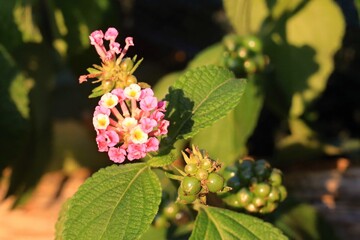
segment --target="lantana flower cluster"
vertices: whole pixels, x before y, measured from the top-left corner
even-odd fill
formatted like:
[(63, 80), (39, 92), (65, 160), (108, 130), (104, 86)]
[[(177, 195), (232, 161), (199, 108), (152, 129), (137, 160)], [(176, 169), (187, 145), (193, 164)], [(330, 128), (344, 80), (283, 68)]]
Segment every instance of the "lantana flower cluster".
[(150, 88), (143, 89), (137, 84), (132, 84), (124, 89), (119, 88), (115, 89), (110, 92), (103, 95), (95, 109), (93, 116), (93, 124), (97, 134), (96, 140), (99, 152), (108, 152), (109, 159), (117, 163), (122, 163), (126, 158), (131, 161), (145, 157), (148, 152), (158, 151), (159, 147), (159, 138), (163, 135), (167, 135), (167, 129), (170, 122), (164, 119), (166, 102), (162, 101), (158, 101), (153, 92)]

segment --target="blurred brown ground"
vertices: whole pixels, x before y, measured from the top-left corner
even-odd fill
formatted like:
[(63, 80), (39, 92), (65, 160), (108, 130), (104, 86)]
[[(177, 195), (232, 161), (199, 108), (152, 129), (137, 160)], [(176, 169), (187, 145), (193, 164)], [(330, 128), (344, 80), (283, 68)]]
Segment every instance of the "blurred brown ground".
[[(90, 174), (88, 170), (84, 169), (79, 169), (68, 177), (63, 173), (61, 171), (51, 172), (44, 175), (30, 198), (24, 205), (12, 210), (11, 207), (15, 199), (11, 197), (4, 200), (0, 203), (0, 240), (45, 240), (54, 239), (55, 233), (55, 224), (62, 204), (75, 193), (78, 188)], [(7, 183), (5, 179), (0, 185), (0, 198), (2, 199), (5, 193)]]

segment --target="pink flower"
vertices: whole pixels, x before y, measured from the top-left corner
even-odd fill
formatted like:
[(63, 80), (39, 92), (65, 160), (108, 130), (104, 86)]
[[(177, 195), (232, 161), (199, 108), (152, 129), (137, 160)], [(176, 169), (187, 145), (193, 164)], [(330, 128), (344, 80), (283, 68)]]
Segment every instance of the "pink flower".
[(160, 123), (159, 127), (158, 128), (154, 133), (155, 136), (158, 136), (167, 134), (168, 130), (167, 129), (169, 125), (169, 121), (165, 120), (162, 120)]
[(163, 112), (167, 111), (165, 110), (166, 106), (166, 102), (164, 101), (159, 101), (158, 104), (158, 110)]
[(134, 46), (133, 39), (132, 37), (128, 37), (125, 39), (126, 45), (127, 46)]
[(129, 144), (127, 151), (128, 152), (128, 156), (127, 156), (130, 161), (137, 159), (140, 159), (146, 156), (146, 144)]
[(89, 76), (85, 75), (81, 75), (79, 78), (79, 82), (80, 84), (87, 81), (87, 77)]
[(141, 119), (140, 122), (142, 128), (145, 133), (150, 133), (158, 124), (156, 120), (149, 118), (144, 117), (144, 118)]
[(98, 106), (96, 106), (95, 110), (93, 115), (95, 116), (99, 114), (110, 115), (111, 111), (110, 109), (100, 105)]
[(158, 103), (157, 102), (157, 98), (149, 96), (145, 97), (144, 99), (140, 101), (140, 107), (142, 110), (149, 111), (154, 110), (156, 108)]
[(118, 35), (118, 31), (114, 28), (110, 27), (105, 33), (105, 40), (115, 41), (115, 40)]
[(160, 142), (158, 138), (167, 133), (167, 129), (169, 125), (169, 121), (163, 119), (165, 110), (165, 103), (159, 104), (151, 89), (143, 89), (137, 84), (132, 84), (124, 89), (115, 89), (110, 93), (104, 94), (96, 107), (94, 112), (93, 123), (95, 129), (97, 133), (96, 139), (99, 151), (104, 152), (108, 151), (108, 155), (112, 161), (119, 163), (123, 162), (126, 157), (130, 161), (143, 158), (149, 152), (158, 151)]
[(154, 111), (151, 115), (151, 118), (159, 122), (159, 121), (163, 119), (165, 115), (163, 115), (165, 114), (161, 112), (157, 110), (158, 111)]
[(120, 45), (118, 42), (113, 42), (108, 46), (110, 46), (110, 50), (115, 53), (118, 54), (120, 54), (121, 50)]
[(126, 154), (126, 151), (123, 149), (116, 147), (111, 147), (108, 152), (108, 157), (109, 155), (110, 160), (114, 161), (112, 162), (120, 163), (124, 162)]
[(104, 152), (108, 151), (108, 147), (106, 139), (103, 135), (99, 134), (101, 135), (99, 135), (96, 137), (96, 141), (98, 146), (98, 151), (100, 152)]
[(141, 93), (140, 98), (141, 100), (144, 99), (144, 98), (149, 96), (152, 97), (154, 96), (154, 93), (152, 89), (150, 88), (146, 88), (142, 90)]
[(148, 152), (157, 151), (159, 148), (159, 140), (157, 138), (153, 137), (149, 138), (146, 144), (146, 149), (147, 147), (146, 151)]
[(110, 131), (105, 131), (104, 133), (107, 144), (108, 147), (112, 147), (116, 145), (119, 141), (119, 135), (113, 130), (108, 130)]
[(113, 90), (112, 91), (111, 93), (117, 96), (120, 102), (121, 101), (122, 101), (126, 99), (125, 95), (124, 94), (124, 90), (120, 88), (117, 88)]
[(90, 36), (89, 36), (91, 43), (91, 45), (103, 45), (103, 39), (104, 35), (102, 31), (101, 30), (97, 30), (93, 32), (92, 32)]

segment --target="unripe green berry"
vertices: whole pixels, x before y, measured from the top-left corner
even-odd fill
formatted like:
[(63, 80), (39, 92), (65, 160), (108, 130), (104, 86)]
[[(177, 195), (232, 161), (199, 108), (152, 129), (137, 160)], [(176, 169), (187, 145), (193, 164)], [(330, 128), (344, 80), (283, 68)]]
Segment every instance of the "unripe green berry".
[(269, 180), (273, 186), (280, 186), (282, 183), (282, 172), (278, 169), (276, 169), (274, 168), (271, 173), (269, 179)]
[(196, 178), (200, 180), (200, 181), (203, 180), (207, 179), (209, 175), (208, 171), (204, 169), (198, 169), (197, 173), (196, 174)]
[(163, 214), (166, 218), (171, 220), (174, 219), (175, 219), (176, 215), (179, 211), (180, 209), (178, 205), (174, 202), (170, 202), (167, 206), (165, 206), (163, 210)]
[(265, 205), (266, 203), (265, 199), (264, 198), (255, 196), (252, 201), (252, 205), (253, 204), (258, 208), (259, 208)]
[(245, 209), (249, 212), (258, 212), (258, 208), (252, 203), (251, 203), (247, 205), (246, 204)]
[(214, 173), (210, 173), (207, 179), (206, 184), (208, 188), (209, 191), (215, 193), (223, 189), (224, 183), (224, 178), (220, 175), (218, 173), (212, 172)]
[(257, 69), (256, 62), (250, 59), (247, 59), (244, 63), (243, 65), (245, 70), (245, 72), (250, 73), (255, 73)]
[(267, 202), (265, 206), (260, 209), (259, 212), (262, 214), (270, 213), (274, 211), (276, 208), (278, 204), (274, 202)]
[(237, 51), (238, 58), (239, 57), (242, 59), (246, 59), (248, 56), (248, 50), (244, 47), (241, 46)]
[(237, 176), (238, 168), (234, 166), (227, 166), (224, 170), (222, 176), (223, 176), (225, 180), (227, 180), (235, 176), (236, 174)]
[(203, 169), (207, 170), (211, 169), (212, 165), (212, 160), (208, 159), (209, 158), (204, 158), (200, 164), (200, 167)]
[(243, 207), (243, 204), (239, 201), (238, 197), (234, 194), (232, 194), (228, 196), (223, 199), (224, 202), (228, 205), (235, 208), (239, 208)]
[(271, 190), (271, 186), (269, 184), (265, 183), (258, 183), (260, 184), (256, 184), (254, 188), (254, 191), (253, 191), (256, 196), (264, 198), (264, 197), (268, 196)]
[(280, 200), (280, 190), (279, 192), (278, 187), (273, 186), (271, 190), (271, 191), (268, 196), (268, 200), (272, 202), (276, 202)]
[(251, 36), (248, 36), (244, 37), (242, 42), (245, 47), (252, 51), (256, 53), (258, 53), (262, 51), (262, 44), (260, 40), (260, 39), (255, 36), (249, 35)]
[(188, 174), (192, 176), (194, 176), (198, 170), (198, 168), (196, 164), (188, 164), (184, 167), (184, 171)]
[(234, 35), (228, 35), (223, 38), (222, 42), (224, 46), (227, 51), (233, 51), (235, 50), (237, 45), (238, 45), (238, 36)]
[(199, 193), (201, 189), (201, 185), (200, 181), (197, 178), (193, 177), (189, 177), (185, 176), (181, 183), (181, 187), (184, 192), (189, 195), (195, 195)]
[(257, 69), (261, 71), (265, 69), (266, 63), (266, 58), (261, 54), (257, 54), (257, 55), (253, 57), (254, 62), (256, 63)]
[(243, 188), (241, 189), (240, 190), (240, 191), (236, 193), (236, 195), (242, 205), (246, 205), (250, 203), (251, 202), (252, 202), (253, 195), (252, 194), (247, 188)]
[(169, 226), (170, 225), (169, 222), (168, 222), (166, 217), (162, 215), (157, 215), (154, 220), (153, 223), (154, 227), (157, 228), (165, 228)]
[(181, 203), (186, 204), (192, 203), (197, 199), (197, 195), (191, 194), (186, 194), (181, 187), (178, 190), (178, 196)]
[(282, 185), (277, 187), (279, 188), (278, 189), (280, 193), (280, 200), (281, 202), (285, 200), (287, 196), (287, 192), (286, 188)]

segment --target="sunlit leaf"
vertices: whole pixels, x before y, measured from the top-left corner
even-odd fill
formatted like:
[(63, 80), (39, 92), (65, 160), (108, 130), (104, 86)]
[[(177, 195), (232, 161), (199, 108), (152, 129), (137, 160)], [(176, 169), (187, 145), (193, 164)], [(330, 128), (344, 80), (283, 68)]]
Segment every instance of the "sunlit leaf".
[(144, 163), (136, 163), (138, 164), (115, 165), (108, 167), (97, 172), (82, 185), (70, 201), (68, 206), (68, 210), (64, 216), (65, 220), (63, 224), (63, 232), (56, 235), (67, 239), (137, 239), (147, 230), (157, 211), (161, 198), (161, 188), (160, 183), (155, 173)]
[(219, 208), (204, 206), (202, 206), (196, 219), (194, 229), (189, 240), (201, 240), (205, 239), (210, 240), (233, 240), (237, 239), (246, 240), (264, 239), (269, 240), (279, 240), (288, 239), (281, 232), (281, 231), (270, 224), (252, 216), (235, 212), (230, 210)]
[(244, 79), (236, 79), (232, 72), (223, 67), (213, 66), (205, 66), (193, 69), (188, 71), (178, 79), (170, 89), (169, 94), (165, 97), (169, 104), (167, 110), (167, 117), (170, 121), (169, 134), (168, 134), (171, 141), (181, 137), (185, 139), (192, 137), (201, 129), (210, 125), (222, 118), (238, 104), (245, 88), (246, 82)]

